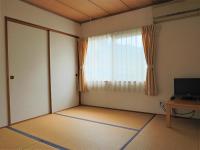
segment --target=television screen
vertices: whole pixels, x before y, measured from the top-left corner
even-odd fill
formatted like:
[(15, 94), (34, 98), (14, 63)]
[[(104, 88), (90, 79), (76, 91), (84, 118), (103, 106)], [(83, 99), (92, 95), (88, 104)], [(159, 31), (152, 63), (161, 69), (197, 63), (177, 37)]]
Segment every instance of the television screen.
[(200, 96), (200, 78), (178, 78), (174, 79), (174, 95), (177, 96)]

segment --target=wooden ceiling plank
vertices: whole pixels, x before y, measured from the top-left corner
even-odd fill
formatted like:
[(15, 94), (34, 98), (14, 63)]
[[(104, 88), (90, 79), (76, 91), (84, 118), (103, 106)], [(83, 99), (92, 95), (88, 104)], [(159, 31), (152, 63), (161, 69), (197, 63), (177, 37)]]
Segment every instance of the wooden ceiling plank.
[(151, 0), (121, 0), (131, 8), (134, 9), (132, 8), (137, 8), (149, 5), (153, 4), (153, 1)]
[(72, 7), (69, 5), (68, 5), (64, 2), (60, 0), (54, 0), (61, 4), (71, 8), (72, 9), (84, 15), (89, 17), (90, 18), (92, 17), (87, 14), (77, 9)]
[(123, 4), (120, 0), (90, 0), (90, 1), (95, 3), (109, 12), (109, 14), (114, 14), (120, 12), (126, 11), (128, 10), (127, 6)]
[(150, 6), (168, 2), (174, 0), (20, 0), (35, 6), (51, 12), (63, 17), (67, 18), (76, 22), (82, 23), (98, 19), (115, 15), (126, 12), (131, 11), (138, 9), (143, 8)]
[(38, 6), (49, 11), (51, 11), (55, 13), (66, 17), (74, 20), (79, 22), (84, 21), (89, 19), (89, 17), (84, 15), (85, 14), (82, 14), (72, 9), (71, 8), (56, 2), (55, 0), (25, 0), (25, 1), (37, 6)]
[(103, 10), (105, 13), (110, 14), (107, 10), (96, 3), (91, 0), (88, 0), (88, 1), (97, 7)]
[(90, 20), (91, 19), (98, 17), (107, 15), (107, 13), (105, 11), (98, 7), (93, 4), (87, 0), (58, 0), (61, 1), (67, 5), (88, 15), (89, 16), (91, 16)]
[(20, 0), (23, 1), (25, 3), (26, 3), (33, 6), (34, 7), (36, 7), (40, 9), (44, 10), (48, 12), (59, 16), (69, 20), (73, 21), (77, 23), (81, 23), (81, 22), (68, 17), (64, 15), (58, 13), (51, 10), (49, 10), (43, 7), (32, 3), (26, 0)]
[(92, 20), (89, 20), (81, 22), (81, 24), (86, 23), (90, 21), (96, 20), (108, 17), (117, 15), (128, 12), (140, 9), (145, 8), (150, 6), (159, 5), (160, 4), (170, 2), (175, 0), (160, 0), (162, 1), (157, 0), (160, 2), (156, 2), (155, 4), (155, 2), (151, 4), (142, 6), (140, 7), (135, 8), (131, 8), (131, 9), (126, 11), (113, 14), (102, 17), (99, 17)]
[(133, 9), (136, 8), (134, 9), (144, 7), (146, 6), (146, 7), (151, 5), (165, 3), (166, 2), (173, 1), (171, 0), (120, 0), (123, 2), (129, 6), (127, 7), (129, 7)]
[(129, 10), (130, 8), (127, 3), (126, 3), (122, 0), (120, 0), (121, 3), (125, 5)]

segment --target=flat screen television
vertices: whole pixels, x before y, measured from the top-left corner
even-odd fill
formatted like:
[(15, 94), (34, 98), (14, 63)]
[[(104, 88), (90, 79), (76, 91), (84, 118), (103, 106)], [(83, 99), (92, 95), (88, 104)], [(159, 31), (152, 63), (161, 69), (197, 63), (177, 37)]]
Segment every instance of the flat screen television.
[(175, 97), (188, 98), (188, 99), (191, 98), (200, 98), (200, 78), (175, 78), (174, 81), (174, 95)]

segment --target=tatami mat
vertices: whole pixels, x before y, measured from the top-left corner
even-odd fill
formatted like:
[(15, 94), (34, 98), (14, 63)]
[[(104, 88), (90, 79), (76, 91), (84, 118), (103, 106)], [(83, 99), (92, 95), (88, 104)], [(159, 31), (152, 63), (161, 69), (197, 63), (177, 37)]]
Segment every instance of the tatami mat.
[(23, 150), (58, 150), (55, 148), (51, 148), (47, 145), (45, 145), (40, 143), (36, 143), (27, 147), (23, 148)]
[(106, 150), (112, 150), (120, 149), (132, 136), (136, 134), (136, 131), (105, 125), (71, 118), (53, 114), (50, 115), (34, 119), (21, 123), (12, 126), (12, 128), (19, 130), (45, 140), (69, 149), (90, 149), (94, 150), (96, 149), (101, 150), (99, 149)]
[(90, 120), (99, 122), (104, 123), (120, 126), (127, 127), (127, 128), (140, 129), (145, 125), (145, 123), (153, 117), (153, 114), (140, 113), (127, 111), (124, 111), (109, 109), (94, 107), (83, 106), (79, 106), (74, 108), (63, 110), (65, 111), (58, 112), (58, 114), (80, 118)]
[[(10, 129), (6, 128), (0, 130), (0, 149), (12, 149), (35, 150), (48, 150), (55, 149), (44, 142), (44, 141), (68, 149), (77, 150), (75, 149), (86, 150), (115, 150), (119, 149), (136, 150), (200, 150), (200, 120), (185, 119), (179, 118), (172, 118), (172, 128), (167, 128), (166, 123), (165, 116), (157, 115), (153, 118), (153, 115), (138, 113), (106, 109), (82, 106), (80, 107), (76, 107), (68, 110), (62, 111), (61, 115), (54, 114), (41, 117), (30, 120), (13, 125)], [(134, 128), (137, 126), (140, 130), (136, 131), (114, 126), (115, 125), (124, 126)], [(35, 137), (39, 139), (38, 141), (28, 137)], [(140, 120), (139, 115), (141, 115), (142, 120)], [(108, 123), (110, 124), (104, 124), (100, 122)], [(124, 121), (122, 116), (125, 116)], [(129, 125), (128, 121), (132, 122)], [(26, 137), (26, 134), (31, 136)], [(126, 117), (129, 115), (133, 117)], [(136, 123), (133, 122), (134, 119)], [(81, 119), (83, 118), (88, 120)]]
[(165, 117), (157, 115), (144, 129), (144, 130), (140, 132), (137, 136), (126, 148), (128, 150), (200, 150), (198, 146), (199, 144), (198, 131), (200, 127), (198, 125), (198, 120), (194, 120), (177, 118), (173, 118), (172, 121), (172, 128), (167, 128), (166, 125)]
[(2, 129), (0, 129), (0, 150), (17, 150), (34, 149), (47, 150), (51, 150), (55, 149), (49, 146), (36, 141), (30, 138), (24, 136), (15, 132), (10, 130), (11, 129), (4, 128)]

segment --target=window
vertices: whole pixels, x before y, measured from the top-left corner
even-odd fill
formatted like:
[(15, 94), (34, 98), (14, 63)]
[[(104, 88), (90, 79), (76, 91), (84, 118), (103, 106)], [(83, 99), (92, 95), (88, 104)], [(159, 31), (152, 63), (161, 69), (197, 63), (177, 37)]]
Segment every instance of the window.
[(146, 78), (146, 67), (147, 67), (145, 58), (144, 54), (144, 50), (142, 40), (141, 29), (136, 29), (138, 30), (134, 30), (98, 36), (88, 38), (88, 47), (85, 64), (84, 68), (86, 81), (90, 89), (93, 88), (119, 89), (143, 89), (144, 82)]

